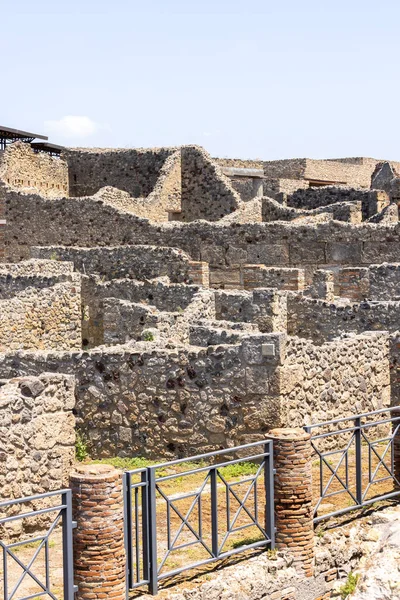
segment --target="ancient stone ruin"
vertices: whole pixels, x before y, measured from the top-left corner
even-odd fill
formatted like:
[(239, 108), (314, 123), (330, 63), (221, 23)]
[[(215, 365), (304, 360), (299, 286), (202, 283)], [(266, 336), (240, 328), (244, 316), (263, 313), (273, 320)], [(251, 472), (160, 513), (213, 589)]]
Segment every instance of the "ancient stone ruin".
[(0, 152), (0, 375), (0, 459), (7, 467), (0, 470), (0, 498), (9, 499), (40, 493), (66, 485), (73, 460), (76, 430), (85, 441), (92, 458), (139, 456), (157, 460), (179, 458), (257, 441), (273, 428), (296, 427), (400, 404), (400, 226), (398, 216), (400, 197), (400, 163), (361, 158), (319, 160), (301, 159), (272, 161), (213, 158), (199, 146), (141, 149), (68, 148), (56, 156), (17, 141)]

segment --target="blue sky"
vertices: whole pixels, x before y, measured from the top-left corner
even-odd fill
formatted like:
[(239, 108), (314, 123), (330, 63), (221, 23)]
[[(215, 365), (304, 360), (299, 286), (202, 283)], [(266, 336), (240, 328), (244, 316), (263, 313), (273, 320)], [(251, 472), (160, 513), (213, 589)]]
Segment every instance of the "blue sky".
[(400, 6), (399, 0), (280, 0), (0, 0), (1, 29), (0, 50), (3, 87), (0, 99), (0, 124), (46, 133), (55, 143), (83, 146), (145, 147), (194, 143), (202, 145), (215, 156), (271, 159), (297, 157), (369, 156), (400, 160), (400, 121), (398, 117), (400, 96), (400, 37), (398, 33)]

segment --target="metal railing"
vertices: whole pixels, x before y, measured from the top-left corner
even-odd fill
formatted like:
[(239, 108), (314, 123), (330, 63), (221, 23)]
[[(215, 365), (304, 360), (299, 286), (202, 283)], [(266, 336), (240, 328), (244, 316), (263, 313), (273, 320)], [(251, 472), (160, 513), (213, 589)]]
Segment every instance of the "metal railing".
[[(37, 586), (38, 591), (24, 595), (18, 595), (18, 600), (25, 600), (46, 596), (55, 600), (59, 600), (52, 590), (52, 570), (50, 566), (50, 537), (59, 525), (62, 530), (63, 580), (63, 600), (73, 600), (76, 589), (73, 580), (73, 551), (72, 530), (75, 525), (72, 519), (72, 503), (71, 490), (64, 489), (0, 503), (0, 530), (7, 528), (7, 524), (16, 521), (34, 519), (45, 514), (51, 522), (44, 534), (21, 540), (10, 542), (0, 539), (0, 547), (2, 551), (3, 600), (15, 600), (18, 592), (24, 594), (24, 582), (28, 579)], [(27, 545), (34, 548), (31, 558), (27, 561), (18, 555), (18, 550)], [(54, 498), (58, 501), (54, 504), (38, 509), (33, 508), (39, 500)], [(29, 504), (27, 511), (14, 513), (17, 509), (17, 505)], [(44, 564), (41, 568), (37, 567), (38, 557), (42, 554)], [(23, 572), (16, 578), (15, 570)], [(16, 569), (11, 566), (12, 562), (17, 565)], [(2, 513), (7, 515), (1, 518)], [(11, 585), (11, 578), (14, 580)], [(25, 521), (26, 525), (30, 521)]]
[[(314, 523), (330, 517), (337, 516), (382, 500), (392, 498), (400, 494), (400, 473), (395, 470), (395, 440), (400, 434), (400, 414), (398, 406), (305, 426), (304, 430), (312, 434), (311, 439), (312, 448), (318, 457), (319, 465), (319, 498), (314, 509)], [(339, 506), (334, 498), (341, 495), (345, 495), (347, 506)], [(374, 495), (377, 484), (381, 484), (381, 489)], [(337, 504), (325, 504), (328, 499)], [(323, 432), (313, 433), (317, 428)], [(328, 508), (337, 509), (329, 512)]]
[[(127, 591), (147, 584), (151, 594), (158, 594), (158, 581), (250, 549), (265, 547), (275, 548), (273, 443), (270, 439), (263, 441), (134, 470), (124, 474), (125, 538), (127, 558)], [(211, 464), (220, 457), (250, 451), (255, 454)], [(253, 537), (238, 539), (239, 532), (252, 529)], [(229, 469), (240, 463), (242, 474), (229, 473)]]

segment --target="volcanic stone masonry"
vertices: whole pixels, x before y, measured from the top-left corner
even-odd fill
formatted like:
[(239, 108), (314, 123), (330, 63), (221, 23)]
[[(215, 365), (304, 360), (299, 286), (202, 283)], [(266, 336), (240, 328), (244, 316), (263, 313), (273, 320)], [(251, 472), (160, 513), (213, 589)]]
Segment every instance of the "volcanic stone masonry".
[[(154, 459), (169, 459), (259, 440), (272, 428), (295, 426), (400, 403), (400, 323), (399, 319), (400, 285), (399, 163), (367, 158), (324, 160), (297, 159), (271, 161), (213, 158), (199, 146), (141, 149), (67, 148), (59, 158), (33, 152), (29, 145), (17, 141), (0, 154), (0, 374), (1, 378), (68, 376), (75, 380), (75, 423), (92, 457), (141, 455)], [(4, 400), (0, 417), (20, 419), (18, 409)], [(1, 389), (12, 399), (14, 388), (7, 384)], [(20, 467), (22, 482), (29, 474)]]

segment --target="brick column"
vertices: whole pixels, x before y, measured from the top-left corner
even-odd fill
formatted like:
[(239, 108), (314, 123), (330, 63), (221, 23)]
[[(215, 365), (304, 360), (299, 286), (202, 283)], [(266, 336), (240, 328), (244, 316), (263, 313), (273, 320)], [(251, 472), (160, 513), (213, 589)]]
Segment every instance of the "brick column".
[[(398, 432), (394, 435), (393, 444), (393, 454), (394, 472), (394, 476), (400, 483), (400, 419), (392, 423), (392, 428), (393, 434), (398, 426)], [(392, 411), (392, 417), (400, 417), (400, 407), (399, 407)], [(400, 486), (394, 480), (394, 487), (398, 490)]]
[(125, 600), (125, 557), (123, 527), (122, 473), (110, 465), (83, 465), (78, 467), (71, 473), (70, 481), (73, 497), (73, 518), (77, 523), (77, 527), (74, 531), (74, 560), (75, 582), (78, 586), (77, 600), (95, 600), (100, 599)]
[(294, 557), (294, 565), (298, 571), (304, 573), (306, 577), (312, 577), (314, 566), (314, 539), (312, 489), (312, 450), (310, 442), (310, 435), (299, 428), (278, 428), (270, 431), (269, 436), (273, 438), (274, 450), (274, 466), (276, 470), (275, 487), (276, 545), (278, 549), (287, 551)]

